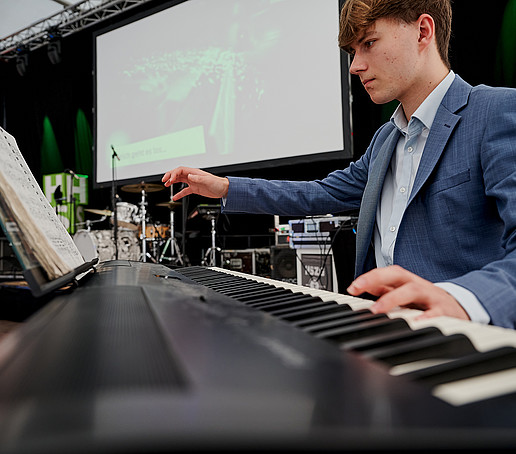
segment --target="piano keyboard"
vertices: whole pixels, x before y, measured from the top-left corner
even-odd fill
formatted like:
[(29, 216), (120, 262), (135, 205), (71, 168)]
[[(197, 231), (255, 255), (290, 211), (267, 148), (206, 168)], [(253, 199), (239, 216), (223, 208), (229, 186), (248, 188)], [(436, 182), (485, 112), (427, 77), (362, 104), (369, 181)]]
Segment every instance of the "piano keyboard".
[(449, 317), (420, 318), (421, 311), (410, 309), (399, 309), (387, 314), (373, 314), (369, 309), (371, 301), (346, 295), (306, 287), (220, 268), (189, 267), (174, 270), (184, 276), (217, 292), (237, 300), (246, 305), (265, 312), (316, 337), (333, 343), (343, 350), (359, 354), (388, 368), (391, 375), (402, 375), (429, 387), (433, 395), (450, 404), (458, 406), (509, 394), (516, 393), (516, 331), (469, 322)]

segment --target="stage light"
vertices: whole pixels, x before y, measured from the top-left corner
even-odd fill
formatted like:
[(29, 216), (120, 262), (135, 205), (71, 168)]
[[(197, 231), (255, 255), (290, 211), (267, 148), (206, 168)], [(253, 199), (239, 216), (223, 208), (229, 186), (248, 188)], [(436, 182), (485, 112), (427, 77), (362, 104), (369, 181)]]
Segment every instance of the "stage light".
[(26, 74), (28, 67), (28, 54), (24, 53), (20, 54), (16, 57), (16, 69), (19, 75), (22, 77)]
[(61, 62), (61, 43), (60, 39), (55, 39), (49, 43), (47, 47), (47, 55), (51, 63), (55, 65)]

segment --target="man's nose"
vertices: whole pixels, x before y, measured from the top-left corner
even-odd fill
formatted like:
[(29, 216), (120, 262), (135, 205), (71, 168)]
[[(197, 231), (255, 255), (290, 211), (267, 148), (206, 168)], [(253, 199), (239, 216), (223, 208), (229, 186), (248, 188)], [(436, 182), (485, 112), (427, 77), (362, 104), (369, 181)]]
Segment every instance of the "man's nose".
[(355, 54), (349, 58), (351, 58), (351, 60), (349, 70), (351, 74), (355, 75), (364, 70), (366, 65), (364, 61), (361, 57), (356, 54)]

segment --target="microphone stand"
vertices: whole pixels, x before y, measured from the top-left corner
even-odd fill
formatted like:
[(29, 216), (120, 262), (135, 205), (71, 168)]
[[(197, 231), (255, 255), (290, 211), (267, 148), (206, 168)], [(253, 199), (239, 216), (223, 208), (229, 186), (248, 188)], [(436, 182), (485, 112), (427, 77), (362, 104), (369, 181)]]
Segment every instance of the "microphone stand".
[(74, 195), (74, 180), (79, 178), (74, 171), (69, 169), (65, 169), (64, 172), (72, 176), (70, 178), (69, 190), (70, 198), (69, 202), (71, 206), (69, 209), (68, 215), (70, 228), (70, 234), (74, 234), (76, 231), (76, 203), (77, 199)]
[(112, 152), (112, 180), (111, 195), (112, 201), (113, 223), (113, 227), (114, 231), (113, 234), (115, 249), (115, 260), (118, 260), (118, 222), (117, 209), (118, 195), (116, 192), (115, 167), (115, 158), (119, 160), (119, 158), (112, 144), (111, 146)]

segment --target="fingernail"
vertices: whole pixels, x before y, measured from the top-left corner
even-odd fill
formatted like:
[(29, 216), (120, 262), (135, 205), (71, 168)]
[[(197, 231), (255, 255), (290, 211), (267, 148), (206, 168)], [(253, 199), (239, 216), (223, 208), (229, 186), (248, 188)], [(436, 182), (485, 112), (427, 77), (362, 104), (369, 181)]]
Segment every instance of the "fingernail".
[(379, 312), (379, 308), (380, 309), (378, 304), (376, 303), (374, 303), (374, 304), (370, 306), (369, 310), (373, 313), (375, 314)]

